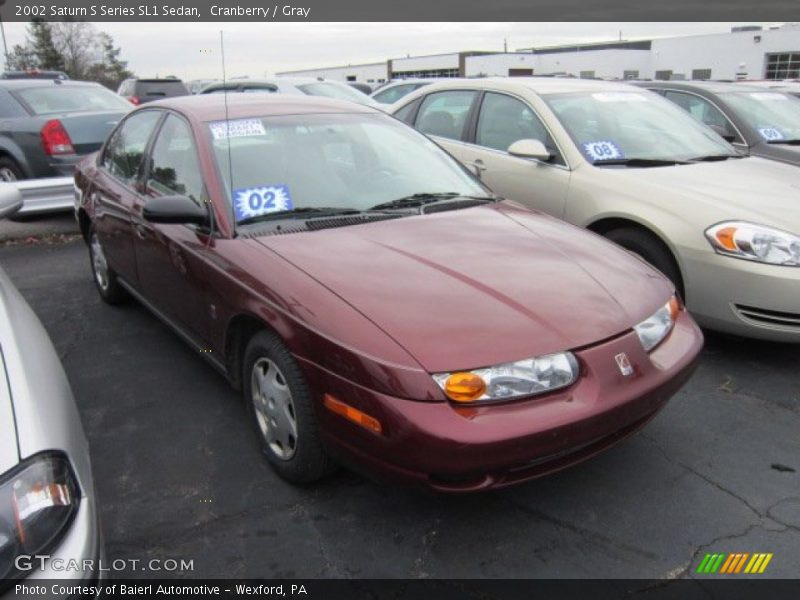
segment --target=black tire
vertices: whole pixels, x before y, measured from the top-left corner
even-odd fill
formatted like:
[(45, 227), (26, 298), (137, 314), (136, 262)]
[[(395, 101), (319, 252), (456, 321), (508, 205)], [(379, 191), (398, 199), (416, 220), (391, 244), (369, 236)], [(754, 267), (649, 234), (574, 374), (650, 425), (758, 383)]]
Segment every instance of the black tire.
[(2, 156), (0, 159), (0, 181), (17, 181), (25, 178), (24, 174), (22, 170), (15, 160), (7, 156)]
[[(128, 293), (119, 283), (116, 272), (107, 263), (100, 244), (93, 226), (90, 226), (87, 237), (89, 252), (90, 263), (94, 282), (99, 294), (104, 301), (111, 305), (117, 305), (125, 302), (129, 297)], [(95, 254), (99, 251), (99, 257)], [(100, 271), (103, 269), (104, 264), (104, 272)]]
[(684, 298), (684, 293), (682, 277), (677, 263), (668, 247), (659, 239), (655, 235), (644, 230), (630, 227), (614, 229), (605, 233), (605, 237), (639, 256), (666, 276), (675, 286), (679, 294)]
[[(244, 400), (252, 423), (258, 437), (262, 452), (275, 471), (283, 478), (294, 483), (307, 483), (316, 481), (335, 471), (335, 464), (326, 452), (321, 441), (313, 401), (304, 377), (297, 363), (281, 340), (271, 332), (261, 331), (250, 340), (244, 354), (242, 378)], [(272, 384), (257, 383), (259, 376)], [(286, 416), (293, 417), (294, 430), (292, 435), (292, 419)]]

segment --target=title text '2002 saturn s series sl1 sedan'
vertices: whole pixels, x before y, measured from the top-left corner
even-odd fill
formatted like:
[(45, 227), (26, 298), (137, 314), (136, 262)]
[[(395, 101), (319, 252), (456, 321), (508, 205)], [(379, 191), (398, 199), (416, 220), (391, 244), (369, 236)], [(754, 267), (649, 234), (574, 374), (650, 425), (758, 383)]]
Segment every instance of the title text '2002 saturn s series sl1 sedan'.
[(84, 161), (75, 177), (80, 193), (78, 214), (100, 295), (113, 304), (130, 294), (157, 313), (241, 389), (266, 457), (281, 476), (293, 481), (311, 481), (327, 473), (334, 457), (372, 473), (445, 491), (469, 491), (514, 483), (572, 464), (599, 452), (642, 426), (691, 375), (703, 336), (676, 296), (673, 284), (642, 261), (593, 234), (494, 197), (458, 163), (420, 133), (375, 109), (331, 99), (242, 95), (206, 95), (155, 102), (132, 113), (117, 127), (98, 156)]

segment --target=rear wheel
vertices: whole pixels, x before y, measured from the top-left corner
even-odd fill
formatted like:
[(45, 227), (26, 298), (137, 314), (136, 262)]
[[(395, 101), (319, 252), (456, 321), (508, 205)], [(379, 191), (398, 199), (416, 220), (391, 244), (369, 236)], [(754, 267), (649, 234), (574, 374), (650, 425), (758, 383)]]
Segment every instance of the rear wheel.
[(298, 365), (282, 341), (275, 335), (265, 330), (256, 334), (250, 341), (244, 354), (243, 391), (246, 404), (257, 433), (263, 454), (278, 474), (285, 479), (298, 483), (312, 482), (322, 478), (334, 469), (334, 464), (325, 451), (320, 438), (313, 402), (304, 377)]
[(124, 302), (128, 297), (126, 290), (119, 284), (117, 276), (114, 270), (109, 266), (102, 247), (94, 227), (90, 227), (89, 232), (89, 249), (90, 259), (94, 281), (98, 291), (102, 299), (109, 304), (114, 305)]
[(630, 227), (613, 229), (605, 233), (605, 237), (639, 256), (666, 276), (675, 286), (679, 294), (684, 297), (683, 283), (680, 271), (676, 261), (668, 247), (654, 235), (646, 231)]
[(0, 181), (11, 182), (20, 180), (24, 178), (22, 170), (14, 160), (6, 156), (0, 158)]

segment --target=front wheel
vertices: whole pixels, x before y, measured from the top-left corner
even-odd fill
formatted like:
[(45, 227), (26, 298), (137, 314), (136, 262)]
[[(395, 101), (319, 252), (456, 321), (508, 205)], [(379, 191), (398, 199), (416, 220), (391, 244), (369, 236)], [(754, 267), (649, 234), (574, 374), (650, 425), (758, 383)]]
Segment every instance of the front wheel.
[(244, 398), (256, 430), (264, 456), (281, 477), (294, 483), (304, 483), (319, 480), (332, 470), (333, 463), (324, 450), (320, 437), (312, 399), (301, 370), (282, 341), (276, 336), (263, 330), (254, 336), (247, 346), (244, 357), (243, 388)]
[(95, 229), (91, 227), (89, 233), (89, 251), (93, 277), (96, 287), (102, 299), (109, 304), (114, 305), (122, 303), (127, 299), (128, 295), (124, 288), (120, 285), (115, 271), (109, 266)]
[(681, 274), (675, 259), (667, 246), (653, 234), (643, 230), (629, 227), (610, 230), (604, 234), (606, 238), (639, 256), (666, 276), (674, 285), (680, 295), (685, 298)]

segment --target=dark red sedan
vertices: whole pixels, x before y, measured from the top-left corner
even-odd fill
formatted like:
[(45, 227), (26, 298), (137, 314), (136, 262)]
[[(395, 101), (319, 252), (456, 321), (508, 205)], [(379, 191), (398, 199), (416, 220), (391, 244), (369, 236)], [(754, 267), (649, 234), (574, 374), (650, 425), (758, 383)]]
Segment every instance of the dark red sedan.
[(437, 145), (392, 117), (364, 106), (316, 97), (233, 95), (205, 95), (152, 102), (124, 118), (99, 153), (83, 162), (75, 176), (79, 194), (77, 213), (100, 296), (113, 305), (132, 295), (156, 314), (242, 391), (265, 456), (281, 476), (292, 481), (312, 481), (326, 474), (337, 460), (373, 473), (446, 491), (470, 491), (515, 483), (576, 463), (612, 445), (644, 425), (691, 375), (703, 340), (668, 281), (644, 262), (595, 235), (497, 198)]

